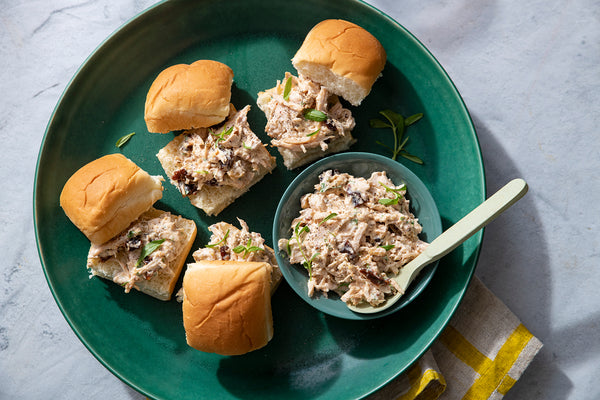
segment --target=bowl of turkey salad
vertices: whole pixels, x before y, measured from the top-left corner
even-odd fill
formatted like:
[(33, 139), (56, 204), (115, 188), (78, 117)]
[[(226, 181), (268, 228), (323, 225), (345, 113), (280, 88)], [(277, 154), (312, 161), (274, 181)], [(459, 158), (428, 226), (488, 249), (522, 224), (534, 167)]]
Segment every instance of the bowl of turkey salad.
[(286, 281), (301, 298), (321, 312), (337, 317), (357, 320), (383, 317), (403, 308), (425, 289), (436, 269), (437, 263), (431, 264), (422, 271), (395, 305), (379, 313), (363, 314), (352, 312), (346, 305), (367, 302), (374, 306), (385, 303), (386, 298), (395, 293), (395, 283), (389, 278), (399, 272), (403, 266), (423, 251), (426, 245), (442, 233), (441, 219), (436, 204), (427, 188), (415, 174), (397, 161), (372, 153), (349, 152), (334, 155), (318, 161), (301, 172), (288, 187), (278, 205), (273, 223), (273, 243), (278, 263)]

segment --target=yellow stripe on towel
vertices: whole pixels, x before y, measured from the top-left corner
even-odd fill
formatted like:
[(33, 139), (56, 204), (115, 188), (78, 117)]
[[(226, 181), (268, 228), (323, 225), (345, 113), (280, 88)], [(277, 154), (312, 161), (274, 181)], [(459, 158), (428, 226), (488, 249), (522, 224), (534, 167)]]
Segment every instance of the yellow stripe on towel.
[(480, 374), (484, 371), (490, 368), (493, 362), (486, 356), (482, 353), (474, 346), (461, 334), (452, 326), (448, 325), (444, 330), (440, 336), (441, 341), (457, 358)]
[(444, 391), (446, 387), (446, 383), (444, 377), (439, 372), (432, 369), (428, 369), (422, 372), (418, 362), (407, 373), (410, 385), (409, 391), (396, 399), (399, 400), (433, 400), (438, 398)]
[(476, 400), (489, 398), (496, 390), (501, 394), (506, 394), (516, 381), (507, 375), (510, 370), (533, 335), (527, 330), (523, 324), (519, 324), (504, 343), (493, 361), (482, 353), (454, 328), (448, 325), (440, 337), (443, 344), (459, 359), (469, 366), (480, 375), (466, 393), (462, 400)]

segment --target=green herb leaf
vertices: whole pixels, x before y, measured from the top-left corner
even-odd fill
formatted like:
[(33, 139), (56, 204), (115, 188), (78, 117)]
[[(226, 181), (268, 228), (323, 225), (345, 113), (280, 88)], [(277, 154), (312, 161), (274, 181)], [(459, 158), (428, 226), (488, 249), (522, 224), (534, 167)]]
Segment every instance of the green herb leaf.
[(423, 160), (422, 160), (418, 157), (408, 153), (409, 152), (401, 151), (400, 154), (403, 157), (409, 160), (418, 164), (422, 165), (424, 164)]
[(398, 204), (398, 198), (392, 199), (386, 198), (382, 198), (384, 199), (379, 199), (378, 202), (383, 205), (391, 205)]
[(305, 119), (314, 121), (318, 122), (322, 122), (327, 120), (327, 114), (321, 111), (314, 109), (308, 109), (304, 111), (304, 117)]
[(295, 227), (295, 234), (299, 236), (301, 234), (305, 232), (309, 232), (311, 230), (307, 227), (309, 226), (303, 226), (300, 230), (300, 222), (298, 222)]
[(242, 145), (245, 149), (251, 150), (253, 148), (249, 146), (244, 143), (246, 142), (243, 142)]
[(208, 248), (212, 248), (216, 247), (220, 245), (226, 241), (229, 235), (230, 231), (229, 228), (226, 232), (226, 233), (222, 239), (218, 242), (213, 244), (208, 244), (204, 247)]
[(408, 127), (408, 126), (412, 125), (422, 119), (424, 114), (423, 113), (419, 113), (410, 116), (405, 119), (404, 124), (404, 125)]
[(128, 134), (123, 136), (119, 139), (118, 140), (115, 145), (119, 148), (129, 141), (132, 136), (135, 135), (135, 132), (132, 132)]
[(336, 217), (338, 214), (334, 212), (325, 217), (318, 225), (319, 226), (332, 218)]
[(372, 128), (392, 128), (392, 125), (383, 121), (379, 119), (371, 119), (369, 122), (369, 126)]
[(371, 128), (391, 128), (392, 130), (394, 141), (394, 146), (390, 147), (378, 141), (376, 143), (385, 147), (392, 151), (392, 159), (396, 161), (398, 154), (414, 162), (420, 164), (424, 163), (420, 158), (412, 155), (404, 149), (408, 141), (408, 137), (404, 137), (406, 127), (414, 124), (423, 118), (423, 113), (414, 114), (406, 118), (400, 114), (388, 109), (379, 112), (388, 122), (383, 121), (379, 119), (372, 119), (368, 122)]
[(215, 145), (216, 145), (220, 142), (226, 140), (226, 136), (232, 133), (234, 128), (235, 127), (231, 126), (226, 130), (225, 129), (218, 134), (213, 133), (215, 132), (211, 130), (208, 131), (212, 134), (211, 135), (218, 137), (217, 138), (215, 141)]
[(384, 116), (392, 125), (396, 127), (403, 126), (404, 124), (404, 117), (400, 114), (388, 109), (385, 110), (381, 111), (380, 110), (380, 114)]
[(312, 276), (312, 262), (316, 257), (320, 255), (320, 253), (318, 252), (314, 254), (313, 254), (310, 259), (306, 260), (303, 262), (303, 265), (307, 270), (309, 274), (309, 277)]
[(239, 245), (234, 248), (233, 251), (237, 254), (244, 252), (243, 257), (247, 257), (248, 254), (252, 252), (260, 251), (264, 251), (264, 249), (257, 246), (251, 246), (252, 240), (253, 239), (248, 239), (248, 241), (246, 245)]
[(313, 136), (319, 133), (321, 129), (321, 128), (320, 126), (317, 130), (311, 133), (306, 135), (308, 137), (309, 137)]
[(401, 195), (398, 193), (401, 191), (405, 191), (406, 189), (406, 185), (403, 184), (403, 185), (397, 188), (393, 188), (389, 187), (381, 182), (379, 182), (381, 186), (383, 186), (386, 190), (386, 191), (394, 193), (397, 195)]
[(286, 84), (284, 89), (283, 96), (284, 100), (287, 101), (289, 100), (289, 95), (291, 91), (292, 85), (292, 78), (291, 76), (287, 79)]
[(158, 249), (162, 244), (165, 240), (166, 239), (159, 239), (150, 242), (146, 244), (143, 248), (139, 258), (137, 262), (136, 267), (138, 267), (143, 263), (144, 259)]
[(388, 192), (393, 193), (395, 197), (394, 199), (385, 198), (379, 199), (378, 203), (385, 205), (389, 205), (398, 204), (399, 200), (399, 199), (403, 197), (401, 193), (400, 192), (404, 190), (406, 190), (406, 186), (404, 185), (398, 188), (393, 188), (389, 187), (381, 182), (378, 182), (385, 188), (386, 192)]
[(384, 250), (388, 251), (394, 248), (396, 246), (394, 245), (380, 245), (379, 247), (383, 248)]

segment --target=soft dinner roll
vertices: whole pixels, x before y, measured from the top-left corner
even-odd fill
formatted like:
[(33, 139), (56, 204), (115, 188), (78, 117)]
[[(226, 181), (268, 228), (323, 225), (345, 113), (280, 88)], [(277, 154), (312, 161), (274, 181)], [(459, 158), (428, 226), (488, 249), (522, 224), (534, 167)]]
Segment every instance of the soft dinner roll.
[(163, 178), (159, 176), (151, 176), (126, 157), (120, 154), (111, 154), (95, 160), (83, 166), (71, 176), (64, 186), (60, 196), (60, 204), (67, 216), (87, 237), (93, 244), (101, 244), (112, 238), (126, 228), (143, 213), (149, 209), (158, 200), (162, 198), (163, 187), (161, 182)]
[(329, 19), (316, 24), (307, 35), (302, 45), (293, 58), (292, 63), (299, 73), (325, 86), (334, 93), (341, 96), (353, 105), (358, 106), (369, 93), (373, 84), (380, 75), (386, 63), (386, 53), (380, 42), (371, 34), (361, 27), (348, 21), (337, 19)]
[(214, 261), (200, 261), (187, 266), (183, 281), (183, 322), (186, 333), (187, 343), (197, 350), (224, 355), (240, 355), (264, 347), (273, 336), (273, 323), (271, 307), (271, 267), (267, 262)]
[(207, 127), (220, 123), (228, 116), (233, 76), (233, 71), (225, 64), (211, 60), (199, 60), (189, 65), (181, 64), (172, 66), (162, 71), (153, 82), (148, 92), (145, 105), (145, 121), (149, 132), (164, 133), (178, 130)]

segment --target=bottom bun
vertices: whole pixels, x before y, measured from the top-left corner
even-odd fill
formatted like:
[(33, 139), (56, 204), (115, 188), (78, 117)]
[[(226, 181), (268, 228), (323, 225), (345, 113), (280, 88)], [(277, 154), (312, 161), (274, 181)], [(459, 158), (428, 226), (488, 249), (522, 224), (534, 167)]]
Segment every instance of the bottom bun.
[(240, 355), (264, 347), (273, 338), (273, 323), (271, 305), (271, 266), (265, 262), (200, 261), (192, 264), (188, 264), (183, 281), (183, 321), (188, 345), (200, 351), (225, 355)]

